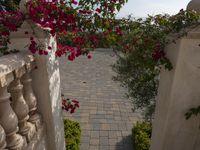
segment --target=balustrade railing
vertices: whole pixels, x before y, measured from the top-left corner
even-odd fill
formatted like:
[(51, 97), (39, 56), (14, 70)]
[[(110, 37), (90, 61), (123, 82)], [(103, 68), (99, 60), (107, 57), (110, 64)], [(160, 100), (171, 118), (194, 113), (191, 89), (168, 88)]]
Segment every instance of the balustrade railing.
[(37, 100), (32, 88), (32, 84), (31, 71), (35, 68), (34, 57), (25, 53), (19, 53), (17, 54), (12, 54), (5, 56), (1, 57), (0, 62), (0, 149), (15, 150), (24, 150), (29, 149), (31, 150), (37, 147), (37, 144), (33, 144), (32, 141), (37, 142), (37, 138), (39, 140), (37, 133), (39, 132), (41, 137), (40, 127), (42, 128), (41, 118), (37, 111)]
[(37, 109), (37, 100), (34, 94), (32, 87), (32, 83), (31, 72), (35, 67), (34, 63), (27, 63), (25, 66), (26, 72), (23, 76), (21, 80), (22, 83), (24, 88), (23, 87), (23, 92), (25, 100), (29, 108), (29, 119), (28, 121), (34, 124), (35, 124), (36, 128), (38, 129), (40, 127), (41, 123), (41, 116), (38, 114)]

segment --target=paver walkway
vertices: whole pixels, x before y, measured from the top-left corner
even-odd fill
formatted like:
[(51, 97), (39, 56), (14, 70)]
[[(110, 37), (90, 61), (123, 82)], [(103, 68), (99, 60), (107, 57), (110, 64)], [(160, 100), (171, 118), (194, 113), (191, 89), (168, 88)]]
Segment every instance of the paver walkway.
[(110, 65), (114, 63), (116, 59), (111, 51), (99, 50), (92, 53), (93, 58), (89, 60), (84, 56), (77, 59), (73, 62), (69, 62), (66, 58), (61, 58), (60, 66), (61, 76), (62, 92), (66, 97), (70, 98), (74, 98), (80, 101), (81, 106), (79, 110), (72, 115), (66, 114), (67, 117), (80, 122), (82, 130), (81, 145), (80, 150), (133, 150), (132, 145), (131, 135), (131, 131), (133, 123), (137, 121), (139, 117), (139, 113), (132, 113), (132, 107), (131, 102), (124, 97), (125, 89), (121, 88), (118, 83), (112, 81), (113, 72)]

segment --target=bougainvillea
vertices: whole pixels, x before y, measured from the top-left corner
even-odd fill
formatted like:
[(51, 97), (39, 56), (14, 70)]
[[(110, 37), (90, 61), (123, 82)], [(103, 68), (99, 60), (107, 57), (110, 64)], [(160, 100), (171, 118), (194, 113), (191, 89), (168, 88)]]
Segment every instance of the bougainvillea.
[[(173, 16), (165, 15), (150, 16), (145, 19), (122, 19), (121, 21), (120, 28), (117, 29), (117, 33), (121, 35), (116, 37), (117, 41), (115, 45), (115, 50), (118, 57), (117, 63), (113, 67), (117, 74), (114, 79), (121, 82), (128, 90), (127, 94), (133, 101), (134, 105), (136, 109), (143, 109), (150, 120), (154, 111), (155, 103), (155, 98), (157, 94), (158, 85), (159, 79), (159, 74), (162, 67), (170, 71), (173, 67), (166, 55), (164, 50), (166, 46), (170, 43), (175, 43), (177, 39), (187, 34), (187, 31), (195, 26), (200, 25), (198, 21), (200, 17), (196, 12), (190, 11), (185, 11), (181, 10), (178, 14)], [(173, 34), (173, 36), (169, 36)]]
[(80, 101), (74, 100), (76, 99), (71, 100), (67, 98), (64, 97), (64, 95), (62, 95), (62, 109), (67, 112), (74, 113), (75, 113), (76, 109), (80, 107), (79, 102)]
[(22, 24), (24, 19), (24, 15), (20, 12), (7, 12), (1, 11), (0, 14), (0, 52), (3, 53), (7, 52), (9, 40), (9, 36), (11, 32), (16, 32), (18, 27)]
[[(22, 22), (26, 19), (32, 20), (36, 24), (42, 28), (47, 31), (53, 36), (56, 36), (59, 44), (56, 52), (55, 53), (56, 56), (59, 57), (63, 55), (67, 56), (70, 61), (72, 61), (77, 57), (81, 55), (86, 55), (90, 59), (89, 49), (97, 47), (99, 45), (101, 38), (105, 38), (105, 36), (96, 36), (96, 33), (110, 33), (110, 32), (114, 18), (117, 9), (119, 11), (121, 7), (128, 0), (111, 0), (107, 1), (105, 0), (101, 1), (93, 0), (89, 1), (85, 0), (75, 1), (77, 0), (54, 0), (50, 1), (46, 0), (30, 0), (26, 5), (28, 12), (27, 14), (24, 14), (23, 20), (19, 20)], [(50, 46), (47, 50), (44, 50), (44, 46), (36, 42), (38, 41), (34, 37), (30, 37), (30, 42), (29, 49), (33, 54), (37, 53), (41, 55), (48, 55), (48, 50), (51, 50)], [(1, 29), (2, 30), (1, 34), (2, 44), (4, 41), (4, 51), (2, 49), (0, 52), (2, 53), (8, 49), (7, 45), (9, 41), (9, 33), (14, 30), (9, 28), (6, 24), (2, 24), (3, 28), (10, 29), (5, 31)], [(9, 17), (6, 11), (2, 11), (0, 19), (6, 21), (5, 18)], [(18, 14), (14, 13), (16, 15), (12, 17), (18, 17)], [(13, 19), (9, 19), (12, 20), (13, 23)]]

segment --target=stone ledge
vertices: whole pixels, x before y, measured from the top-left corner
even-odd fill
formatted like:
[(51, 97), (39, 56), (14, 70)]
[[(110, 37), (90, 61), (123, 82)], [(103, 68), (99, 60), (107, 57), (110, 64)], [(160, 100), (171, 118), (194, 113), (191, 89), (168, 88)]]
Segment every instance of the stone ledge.
[(27, 63), (33, 62), (34, 61), (34, 57), (30, 53), (24, 52), (18, 52), (20, 53), (6, 55), (1, 57), (0, 58), (0, 80), (8, 74), (14, 71), (15, 70), (16, 70), (23, 67)]

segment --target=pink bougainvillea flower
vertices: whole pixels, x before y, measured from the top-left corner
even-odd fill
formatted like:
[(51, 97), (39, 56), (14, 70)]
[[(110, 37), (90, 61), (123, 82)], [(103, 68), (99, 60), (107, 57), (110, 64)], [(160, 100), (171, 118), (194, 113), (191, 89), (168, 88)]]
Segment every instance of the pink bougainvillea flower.
[(44, 51), (44, 55), (48, 55), (48, 52), (46, 51)]
[(71, 100), (67, 98), (64, 97), (64, 95), (62, 95), (62, 109), (67, 112), (74, 113), (76, 109), (80, 107), (79, 102), (80, 101), (75, 100)]
[(95, 10), (99, 13), (101, 13), (101, 9), (99, 8), (98, 8)]
[(39, 50), (39, 55), (43, 55), (44, 53), (44, 51), (43, 50)]
[(87, 55), (88, 59), (91, 59), (93, 57), (90, 55), (91, 54)]
[(155, 50), (152, 54), (152, 56), (153, 60), (157, 62), (158, 61), (162, 58), (165, 57), (165, 52), (162, 50)]
[(72, 4), (77, 5), (79, 3), (75, 0), (72, 0)]
[(48, 50), (52, 50), (52, 47), (50, 46), (48, 46)]
[(72, 102), (76, 103), (80, 103), (76, 100), (72, 100)]
[(117, 27), (116, 30), (117, 35), (122, 36), (123, 34), (121, 29), (119, 28), (121, 27)]

